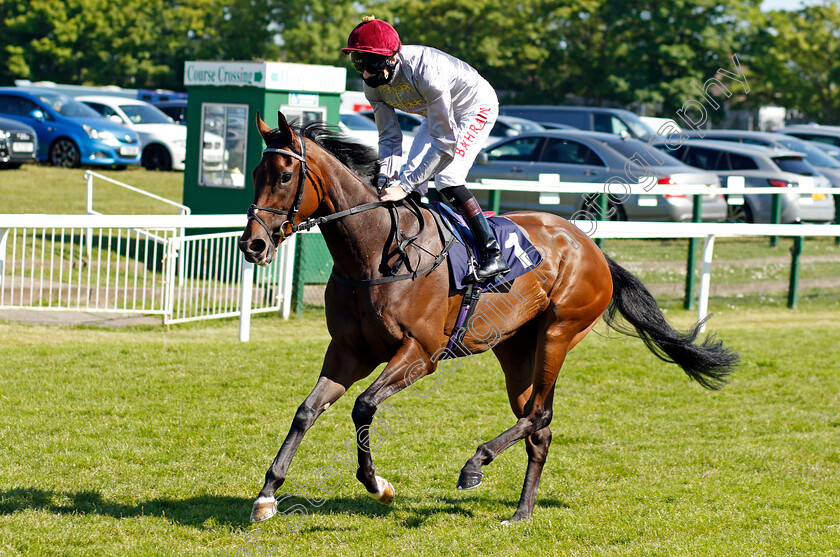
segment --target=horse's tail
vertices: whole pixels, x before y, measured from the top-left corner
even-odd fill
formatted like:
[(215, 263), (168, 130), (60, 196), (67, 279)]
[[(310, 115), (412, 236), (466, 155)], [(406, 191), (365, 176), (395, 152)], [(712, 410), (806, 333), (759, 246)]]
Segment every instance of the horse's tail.
[[(638, 278), (605, 255), (613, 282), (613, 294), (611, 302), (604, 315), (605, 322), (616, 331), (640, 338), (653, 353), (662, 360), (677, 364), (693, 379), (706, 388), (717, 390), (726, 384), (726, 378), (739, 363), (739, 357), (737, 353), (727, 348), (711, 334), (699, 345), (694, 342), (705, 319), (683, 334), (671, 327), (658, 307), (652, 295)], [(635, 331), (616, 323), (616, 312), (620, 313)]]

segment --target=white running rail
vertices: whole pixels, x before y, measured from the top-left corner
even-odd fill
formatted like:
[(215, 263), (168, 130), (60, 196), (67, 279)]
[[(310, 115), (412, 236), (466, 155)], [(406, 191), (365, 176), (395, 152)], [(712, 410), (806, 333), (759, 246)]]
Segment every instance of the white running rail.
[(180, 215), (189, 215), (191, 212), (190, 208), (184, 205), (138, 188), (118, 181), (92, 171), (88, 170), (85, 172), (86, 188), (86, 214), (103, 214), (93, 209), (93, 202), (94, 178), (96, 178), (129, 191), (151, 198), (178, 209)]
[[(294, 258), (294, 237), (281, 245), (272, 264), (255, 270), (241, 255), (236, 242), (246, 223), (246, 215), (74, 215), (0, 214), (0, 308), (132, 313), (160, 315), (166, 324), (241, 315), (240, 339), (248, 340), (251, 313), (278, 311), (287, 319), (291, 310), (292, 267)], [(234, 229), (229, 232), (183, 236), (181, 231), (203, 229)], [(246, 308), (241, 301), (249, 300)]]

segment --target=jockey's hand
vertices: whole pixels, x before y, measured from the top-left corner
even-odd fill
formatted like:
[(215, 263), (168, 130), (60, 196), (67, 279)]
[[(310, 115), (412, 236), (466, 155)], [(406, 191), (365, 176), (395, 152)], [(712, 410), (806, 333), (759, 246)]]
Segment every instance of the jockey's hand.
[(408, 194), (398, 185), (385, 188), (380, 196), (380, 201), (398, 201), (404, 199)]

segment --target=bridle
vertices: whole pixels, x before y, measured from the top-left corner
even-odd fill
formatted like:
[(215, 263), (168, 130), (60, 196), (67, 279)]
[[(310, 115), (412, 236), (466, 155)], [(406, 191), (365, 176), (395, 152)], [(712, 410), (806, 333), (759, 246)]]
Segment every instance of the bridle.
[(287, 237), (285, 230), (287, 223), (291, 228), (291, 234), (301, 230), (307, 230), (317, 225), (316, 219), (307, 219), (299, 225), (294, 222), (295, 217), (299, 210), (304, 190), (306, 178), (310, 173), (315, 176), (321, 189), (323, 190), (323, 184), (320, 176), (314, 173), (306, 164), (306, 150), (304, 138), (300, 133), (296, 131), (301, 147), (301, 153), (299, 154), (287, 149), (274, 148), (268, 147), (263, 151), (263, 155), (270, 153), (286, 155), (300, 161), (301, 165), (296, 193), (292, 207), (287, 211), (269, 207), (259, 206), (255, 204), (250, 205), (247, 214), (249, 220), (256, 220), (264, 229), (271, 245), (276, 249), (272, 234), (266, 224), (255, 212), (264, 211), (279, 215), (286, 215), (286, 220), (280, 225), (279, 232), (281, 239)]
[[(395, 229), (401, 238), (397, 244), (397, 250), (401, 256), (392, 268), (390, 276), (377, 279), (361, 280), (348, 280), (333, 274), (339, 282), (369, 286), (397, 280), (412, 279), (423, 273), (430, 272), (439, 266), (445, 258), (455, 239), (451, 239), (430, 265), (407, 274), (397, 275), (403, 264), (408, 258), (406, 248), (419, 238), (425, 228), (425, 223), (418, 205), (409, 197), (407, 201), (408, 206), (415, 212), (419, 223), (418, 234), (408, 237), (401, 233), (399, 213), (392, 202), (377, 201), (363, 204), (352, 208), (325, 216), (305, 219), (299, 224), (294, 223), (294, 219), (300, 208), (307, 175), (312, 175), (309, 180), (316, 181), (323, 192), (323, 183), (321, 177), (309, 168), (306, 163), (306, 150), (304, 138), (298, 130), (294, 130), (300, 142), (301, 148), (300, 154), (287, 149), (266, 147), (262, 154), (281, 154), (297, 159), (301, 165), (294, 201), (289, 211), (251, 204), (247, 213), (249, 223), (252, 218), (263, 227), (270, 243), (276, 251), (277, 246), (267, 225), (256, 213), (262, 211), (286, 216), (286, 220), (280, 225), (279, 232), (281, 240), (296, 232), (309, 229), (332, 221), (380, 207), (388, 206), (393, 216)], [(290, 226), (291, 234), (285, 232), (286, 224)]]
[[(304, 219), (300, 224), (295, 224), (294, 219), (300, 208), (306, 177), (311, 174), (314, 178), (309, 178), (314, 182), (316, 181), (323, 191), (323, 183), (321, 177), (315, 173), (307, 166), (305, 140), (298, 130), (294, 130), (300, 141), (301, 149), (300, 155), (287, 149), (266, 147), (262, 154), (280, 154), (289, 156), (300, 161), (301, 165), (295, 198), (291, 208), (287, 211), (268, 207), (258, 206), (254, 204), (250, 205), (247, 214), (249, 220), (256, 220), (264, 229), (273, 248), (277, 248), (271, 232), (266, 224), (255, 212), (264, 211), (280, 215), (286, 215), (286, 219), (280, 227), (279, 232), (281, 240), (294, 233), (303, 230), (308, 230), (316, 226), (340, 219), (344, 217), (387, 205), (387, 202), (377, 201), (360, 205), (344, 211), (321, 217)], [(286, 235), (285, 231), (286, 225), (290, 225), (291, 233)]]

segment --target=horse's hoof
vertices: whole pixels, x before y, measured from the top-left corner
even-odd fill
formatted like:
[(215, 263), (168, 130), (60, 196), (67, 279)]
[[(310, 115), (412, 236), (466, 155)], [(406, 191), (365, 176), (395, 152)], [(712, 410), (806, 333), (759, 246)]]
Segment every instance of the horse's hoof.
[(277, 511), (277, 501), (272, 497), (262, 496), (255, 500), (250, 518), (250, 522), (262, 522), (274, 516)]
[(530, 515), (526, 516), (522, 516), (517, 513), (513, 515), (510, 519), (502, 520), (500, 524), (506, 526), (511, 524), (529, 519)]
[(377, 486), (377, 493), (369, 493), (369, 496), (378, 502), (385, 505), (391, 504), (395, 498), (395, 490), (392, 484), (387, 480), (379, 476), (376, 476)]
[(483, 476), (481, 472), (477, 473), (471, 473), (462, 471), (460, 474), (457, 485), (457, 489), (465, 490), (474, 488), (481, 484), (482, 478)]

